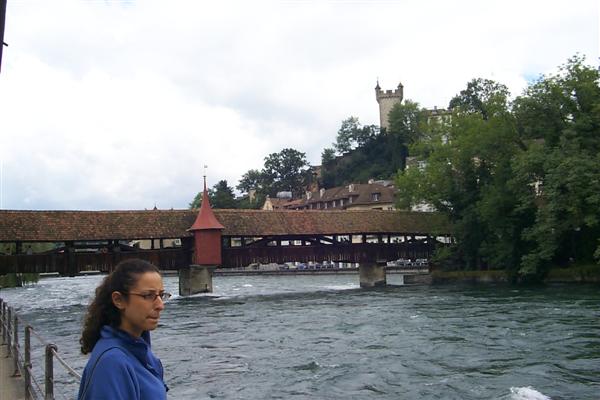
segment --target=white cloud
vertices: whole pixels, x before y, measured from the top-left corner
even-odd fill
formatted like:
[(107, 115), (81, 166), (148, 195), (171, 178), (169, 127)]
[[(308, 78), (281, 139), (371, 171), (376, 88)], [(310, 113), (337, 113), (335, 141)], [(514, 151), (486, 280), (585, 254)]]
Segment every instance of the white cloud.
[(209, 165), (209, 185), (226, 178), (233, 187), (246, 170), (261, 167), (264, 156), (288, 146), (306, 152), (310, 162), (319, 163), (321, 150), (332, 143), (341, 120), (353, 114), (366, 124), (379, 122), (373, 87), (378, 76), (383, 89), (394, 88), (400, 80), (405, 85), (405, 96), (427, 107), (442, 107), (474, 77), (486, 77), (507, 84), (514, 95), (519, 95), (529, 77), (553, 71), (578, 51), (596, 63), (598, 55), (598, 9), (595, 1), (581, 1), (575, 5), (557, 1), (425, 2), (247, 2), (141, 1), (13, 0), (8, 4), (5, 40), (11, 45), (5, 49), (0, 84), (0, 158), (3, 164), (3, 204), (5, 208), (118, 209), (153, 207), (186, 207), (201, 186), (202, 165)]

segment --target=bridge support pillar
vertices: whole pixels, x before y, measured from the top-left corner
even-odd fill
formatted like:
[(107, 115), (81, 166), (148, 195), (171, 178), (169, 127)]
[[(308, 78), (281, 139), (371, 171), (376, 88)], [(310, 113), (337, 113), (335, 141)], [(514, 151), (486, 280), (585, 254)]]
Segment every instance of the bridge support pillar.
[(387, 282), (386, 277), (386, 262), (379, 262), (375, 263), (360, 263), (359, 267), (360, 287), (363, 288), (368, 288), (386, 286)]
[(217, 266), (191, 265), (189, 267), (179, 269), (179, 294), (182, 296), (188, 296), (200, 293), (212, 293), (213, 289), (212, 279), (214, 270)]

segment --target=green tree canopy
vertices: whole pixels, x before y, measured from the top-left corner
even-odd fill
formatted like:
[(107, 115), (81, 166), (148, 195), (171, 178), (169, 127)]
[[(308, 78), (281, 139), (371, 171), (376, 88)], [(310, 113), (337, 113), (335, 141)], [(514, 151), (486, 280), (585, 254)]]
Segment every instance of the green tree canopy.
[(599, 74), (596, 69), (585, 65), (582, 58), (574, 57), (561, 67), (558, 74), (542, 77), (511, 103), (507, 101), (509, 94), (504, 85), (488, 80), (473, 80), (451, 102), (452, 117), (443, 134), (446, 140), (430, 140), (434, 136), (420, 136), (413, 146), (418, 147), (420, 142), (428, 142), (424, 154), (427, 161), (425, 168), (409, 168), (398, 175), (399, 206), (407, 207), (425, 201), (448, 215), (454, 223), (456, 242), (446, 254), (466, 268), (506, 268), (522, 279), (540, 279), (551, 265), (565, 265), (598, 261), (600, 254), (600, 98)]
[[(232, 209), (239, 208), (234, 194), (233, 188), (229, 187), (226, 180), (221, 180), (210, 189), (208, 191), (209, 199), (212, 209)], [(198, 192), (194, 199), (189, 205), (190, 209), (198, 208), (201, 206), (202, 198), (202, 192)]]
[(290, 191), (297, 195), (302, 194), (310, 178), (310, 172), (305, 153), (289, 148), (285, 148), (279, 152), (269, 154), (264, 160), (264, 165), (262, 170), (252, 169), (246, 172), (242, 177), (237, 186), (237, 189), (244, 193), (248, 193), (252, 190), (256, 190), (256, 197), (262, 201), (267, 195), (274, 196), (281, 191)]
[(250, 169), (244, 174), (242, 176), (236, 187), (238, 190), (244, 193), (249, 193), (252, 189), (258, 192), (262, 191), (265, 185), (261, 171), (254, 169)]
[(507, 106), (509, 93), (508, 88), (504, 85), (494, 81), (486, 79), (479, 78), (471, 81), (467, 84), (467, 88), (451, 99), (449, 105), (449, 109), (459, 112), (472, 113), (478, 113), (486, 120), (496, 112), (504, 112)]
[(399, 169), (404, 170), (406, 165), (406, 159), (409, 155), (409, 146), (419, 142), (423, 135), (426, 111), (420, 108), (418, 103), (412, 101), (407, 99), (402, 103), (398, 103), (394, 105), (388, 115), (389, 125), (389, 129), (387, 133), (397, 149), (395, 156), (394, 164), (398, 165)]
[(362, 126), (357, 118), (351, 116), (343, 121), (337, 134), (336, 141), (333, 145), (334, 149), (340, 154), (343, 154), (347, 153), (353, 149), (365, 145), (370, 140), (374, 138), (379, 132), (379, 128), (377, 126), (373, 125)]
[(308, 180), (309, 165), (305, 154), (294, 149), (286, 148), (277, 153), (272, 153), (265, 157), (264, 167), (261, 173), (266, 184), (265, 186), (269, 187), (268, 194), (272, 196), (281, 191), (290, 191), (295, 195), (301, 195), (303, 192)]
[[(535, 203), (535, 221), (525, 232), (525, 238), (530, 242), (530, 247), (523, 257), (523, 271), (529, 273), (543, 273), (549, 263), (565, 264), (571, 262), (592, 262), (595, 254), (598, 260), (600, 253), (600, 92), (598, 70), (584, 64), (584, 59), (576, 55), (560, 68), (558, 73), (542, 78), (527, 89), (523, 95), (515, 100), (515, 113), (520, 134), (531, 143), (529, 151), (514, 159), (515, 178), (529, 185), (535, 185), (537, 192)], [(521, 206), (533, 203), (531, 195), (520, 197)]]

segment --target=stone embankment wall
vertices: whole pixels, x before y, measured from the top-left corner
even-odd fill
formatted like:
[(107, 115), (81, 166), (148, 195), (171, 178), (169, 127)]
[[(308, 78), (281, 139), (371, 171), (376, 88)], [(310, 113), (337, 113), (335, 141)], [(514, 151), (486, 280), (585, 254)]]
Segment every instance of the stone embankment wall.
[(507, 275), (504, 271), (432, 271), (431, 276), (431, 280), (433, 284), (456, 283), (506, 283), (510, 281)]
[[(487, 271), (432, 271), (431, 278), (433, 284), (454, 283), (508, 283), (512, 281), (510, 277), (504, 270), (489, 270)], [(600, 283), (600, 265), (591, 265), (587, 266), (564, 268), (555, 268), (551, 269), (543, 281), (543, 283)]]

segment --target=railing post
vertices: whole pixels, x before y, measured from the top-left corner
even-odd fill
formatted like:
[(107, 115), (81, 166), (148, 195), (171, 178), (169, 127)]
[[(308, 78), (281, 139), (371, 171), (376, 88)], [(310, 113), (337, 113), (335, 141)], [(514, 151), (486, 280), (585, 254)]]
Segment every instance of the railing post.
[(12, 324), (11, 322), (12, 308), (8, 306), (7, 323), (7, 332), (8, 330), (7, 337), (7, 358), (11, 356), (12, 348), (12, 343), (11, 339), (12, 335), (12, 327), (11, 329)]
[(55, 351), (57, 350), (57, 346), (53, 344), (47, 344), (45, 351), (45, 400), (54, 400), (54, 394), (53, 385), (54, 381), (53, 366), (53, 350)]
[(12, 376), (16, 377), (20, 376), (19, 365), (19, 343), (18, 336), (19, 338), (18, 331), (18, 317), (16, 313), (14, 313), (14, 322), (13, 326), (14, 330), (13, 345), (13, 362), (14, 372)]
[(7, 315), (7, 303), (3, 301), (2, 308), (2, 323), (3, 327), (2, 338), (2, 343), (3, 345), (7, 343), (8, 330)]
[(23, 370), (24, 368), (25, 393), (25, 398), (30, 399), (31, 380), (31, 327), (32, 326), (28, 325), (25, 328), (24, 346), (25, 348)]
[(0, 330), (2, 338), (2, 345), (4, 345), (5, 341), (5, 335), (4, 320), (5, 322), (4, 315), (4, 304), (5, 304), (2, 298), (0, 298)]

